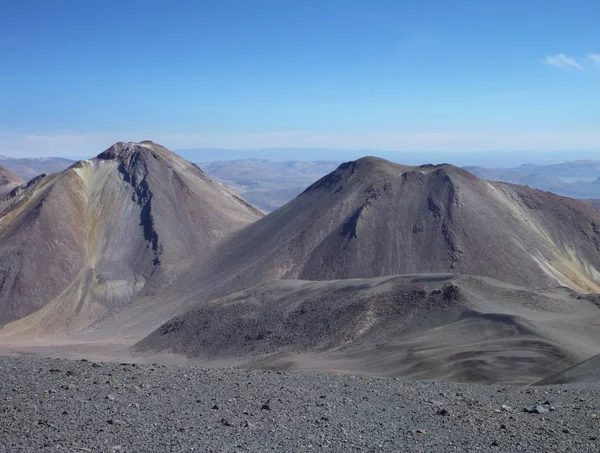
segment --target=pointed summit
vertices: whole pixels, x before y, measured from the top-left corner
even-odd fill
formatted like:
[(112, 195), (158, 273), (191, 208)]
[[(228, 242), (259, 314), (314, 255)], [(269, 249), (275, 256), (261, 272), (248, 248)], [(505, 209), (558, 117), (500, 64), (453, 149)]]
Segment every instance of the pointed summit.
[(161, 146), (146, 141), (141, 143), (123, 142), (115, 144), (94, 159), (78, 162), (67, 170), (32, 181), (27, 187), (5, 201), (0, 217), (0, 325), (13, 322), (4, 331), (54, 333), (80, 330), (100, 319), (107, 313), (133, 304), (138, 298), (154, 293), (178, 278), (194, 263), (208, 259), (214, 245), (237, 230), (261, 217), (262, 213), (225, 186), (208, 178), (199, 168)]
[(141, 142), (118, 142), (113, 145), (98, 155), (97, 158), (103, 160), (113, 160), (126, 161), (130, 159), (134, 156), (138, 157), (147, 155), (155, 158), (160, 157), (170, 160), (176, 160), (183, 163), (185, 160), (161, 145), (155, 143), (149, 140), (145, 140)]

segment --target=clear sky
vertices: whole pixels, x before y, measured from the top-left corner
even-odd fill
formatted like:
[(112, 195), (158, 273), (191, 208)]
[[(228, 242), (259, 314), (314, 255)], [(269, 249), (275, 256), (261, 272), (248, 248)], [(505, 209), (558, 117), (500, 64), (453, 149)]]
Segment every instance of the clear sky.
[(235, 0), (162, 1), (6, 0), (0, 9), (0, 155), (95, 155), (115, 141), (152, 139), (173, 149), (210, 147), (217, 148), (309, 147), (382, 150), (501, 151), (600, 150), (600, 0), (456, 0), (417, 1)]

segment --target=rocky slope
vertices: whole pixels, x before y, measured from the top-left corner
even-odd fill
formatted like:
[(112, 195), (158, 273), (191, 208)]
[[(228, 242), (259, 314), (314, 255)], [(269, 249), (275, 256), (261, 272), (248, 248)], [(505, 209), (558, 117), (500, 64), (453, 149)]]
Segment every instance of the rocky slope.
[(262, 213), (225, 186), (211, 180), (197, 167), (159, 145), (149, 142), (133, 143), (116, 143), (93, 160), (78, 162), (65, 171), (36, 178), (16, 191), (3, 203), (0, 215), (0, 325), (4, 325), (3, 333), (34, 335), (70, 332), (81, 330), (107, 314), (130, 304), (139, 296), (153, 293), (173, 282), (194, 263), (208, 254), (209, 249), (233, 232), (261, 217)]
[[(107, 363), (73, 362), (27, 358), (0, 358), (0, 452), (19, 453), (44, 451), (161, 453), (166, 452), (231, 452), (235, 451), (274, 452), (314, 451), (323, 452), (443, 452), (454, 451), (535, 452), (539, 451), (597, 453), (600, 447), (598, 420), (600, 416), (600, 392), (597, 384), (533, 388), (471, 385), (426, 381), (420, 382), (325, 374), (267, 372), (235, 369), (208, 369), (143, 365), (131, 366)], [(539, 406), (544, 413), (525, 413)]]

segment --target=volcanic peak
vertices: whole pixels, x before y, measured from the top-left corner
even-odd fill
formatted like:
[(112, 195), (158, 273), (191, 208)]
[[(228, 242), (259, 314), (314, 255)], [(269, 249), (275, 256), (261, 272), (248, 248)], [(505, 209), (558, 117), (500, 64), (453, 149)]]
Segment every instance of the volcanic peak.
[(151, 141), (146, 140), (141, 142), (118, 142), (113, 145), (98, 155), (97, 158), (101, 160), (115, 160), (124, 161), (130, 159), (135, 155), (151, 155), (155, 158), (157, 154), (166, 154), (171, 155), (172, 153), (162, 146), (154, 143)]
[(391, 182), (395, 180), (400, 181), (400, 177), (406, 180), (424, 180), (427, 174), (433, 176), (440, 181), (452, 181), (465, 178), (472, 181), (478, 179), (465, 170), (450, 164), (429, 164), (418, 166), (410, 166), (394, 163), (384, 159), (372, 156), (367, 156), (356, 160), (343, 163), (334, 171), (314, 183), (305, 190), (302, 195), (313, 192), (330, 191), (337, 194), (353, 180), (352, 186), (356, 184), (372, 184), (379, 185), (378, 182), (385, 181)]

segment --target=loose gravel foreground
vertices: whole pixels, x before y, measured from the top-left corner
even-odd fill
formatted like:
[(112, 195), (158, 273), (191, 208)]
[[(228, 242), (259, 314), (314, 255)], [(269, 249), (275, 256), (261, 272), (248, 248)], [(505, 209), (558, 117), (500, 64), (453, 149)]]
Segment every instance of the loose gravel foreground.
[(210, 369), (70, 361), (52, 359), (0, 357), (0, 452), (66, 451), (71, 452), (206, 452), (268, 451), (287, 452), (323, 451), (422, 452), (470, 451), (501, 452), (600, 452), (600, 397), (597, 383), (546, 387), (498, 387), (427, 381), (420, 382), (327, 374), (285, 373), (238, 369)]

